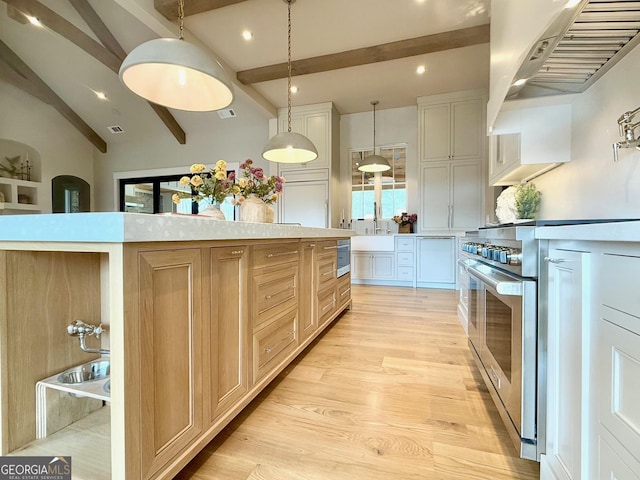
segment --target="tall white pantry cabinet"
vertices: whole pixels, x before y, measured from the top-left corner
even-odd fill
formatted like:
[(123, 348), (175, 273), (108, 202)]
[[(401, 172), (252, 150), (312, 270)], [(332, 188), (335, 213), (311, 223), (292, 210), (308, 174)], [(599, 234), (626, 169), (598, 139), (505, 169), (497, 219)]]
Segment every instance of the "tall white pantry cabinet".
[[(321, 227), (337, 227), (344, 207), (338, 194), (340, 168), (339, 141), (340, 143), (339, 115), (332, 101), (320, 104), (292, 107), (291, 116), (291, 131), (307, 136), (314, 144), (318, 152), (318, 158), (311, 162), (300, 164), (278, 164), (278, 174), (286, 177), (285, 194), (281, 198), (279, 206), (279, 221), (283, 223), (299, 223), (304, 226)], [(288, 120), (287, 109), (280, 109), (277, 121), (277, 133), (288, 131)], [(273, 131), (275, 122), (270, 126)]]
[(486, 177), (485, 166), (487, 157), (486, 122), (486, 93), (482, 90), (472, 90), (418, 98), (418, 125), (419, 141), (418, 150), (420, 174), (419, 182), (420, 196), (420, 209), (418, 221), (420, 231), (462, 231), (476, 228), (482, 224)]

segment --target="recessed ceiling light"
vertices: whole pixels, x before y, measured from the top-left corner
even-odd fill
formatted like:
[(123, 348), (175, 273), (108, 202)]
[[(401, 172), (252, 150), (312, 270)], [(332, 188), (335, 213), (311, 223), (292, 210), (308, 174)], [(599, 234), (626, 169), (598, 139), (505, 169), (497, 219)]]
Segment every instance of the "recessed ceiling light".
[(418, 74), (424, 74), (426, 71), (426, 67), (423, 65), (419, 65), (421, 66), (418, 66), (416, 71), (417, 71)]
[(98, 99), (103, 100), (107, 100), (107, 97), (105, 93), (103, 92), (95, 92), (96, 95)]
[(576, 7), (581, 1), (582, 0), (568, 0), (564, 8), (567, 9)]
[(527, 79), (525, 78), (517, 80), (513, 84), (513, 86), (520, 86), (524, 85), (527, 81)]
[(292, 85), (290, 89), (291, 93), (295, 94), (296, 93), (298, 92), (298, 87), (294, 85)]
[(26, 15), (27, 20), (33, 25), (38, 26), (42, 26), (42, 25), (38, 18), (32, 16)]
[(246, 30), (242, 32), (242, 37), (247, 41), (252, 39), (253, 37), (253, 33), (250, 31)]

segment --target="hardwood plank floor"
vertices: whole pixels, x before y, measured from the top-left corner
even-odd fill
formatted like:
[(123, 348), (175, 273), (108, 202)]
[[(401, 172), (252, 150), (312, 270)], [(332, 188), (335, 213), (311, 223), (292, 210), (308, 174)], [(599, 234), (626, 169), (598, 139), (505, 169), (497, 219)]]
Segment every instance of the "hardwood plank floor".
[(296, 361), (288, 368), (175, 478), (183, 480), (332, 480), (337, 479), (364, 480), (425, 479), (441, 480), (478, 479), (539, 479), (538, 463), (519, 459), (468, 350), (466, 336), (456, 317), (456, 291), (352, 285), (353, 309), (345, 314)]

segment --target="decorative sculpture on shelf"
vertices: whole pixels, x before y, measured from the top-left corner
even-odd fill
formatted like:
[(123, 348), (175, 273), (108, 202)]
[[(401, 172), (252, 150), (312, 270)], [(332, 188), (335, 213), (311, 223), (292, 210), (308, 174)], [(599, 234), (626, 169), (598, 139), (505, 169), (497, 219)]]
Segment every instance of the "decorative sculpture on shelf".
[(1, 173), (5, 172), (9, 178), (13, 178), (17, 179), (31, 181), (31, 166), (27, 158), (26, 163), (20, 161), (21, 159), (21, 155), (18, 155), (14, 157), (5, 157), (6, 164), (0, 163), (0, 176), (5, 176)]

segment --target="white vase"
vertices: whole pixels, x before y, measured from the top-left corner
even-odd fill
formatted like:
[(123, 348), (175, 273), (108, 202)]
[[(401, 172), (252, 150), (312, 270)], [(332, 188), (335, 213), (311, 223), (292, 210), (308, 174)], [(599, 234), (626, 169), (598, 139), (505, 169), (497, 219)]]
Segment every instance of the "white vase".
[(209, 204), (205, 209), (201, 210), (198, 214), (200, 215), (209, 217), (213, 219), (220, 220), (226, 220), (224, 213), (220, 209), (218, 204)]
[(254, 194), (250, 194), (240, 205), (240, 220), (244, 222), (267, 223), (273, 223), (274, 212), (265, 202)]

